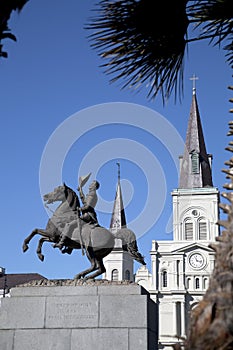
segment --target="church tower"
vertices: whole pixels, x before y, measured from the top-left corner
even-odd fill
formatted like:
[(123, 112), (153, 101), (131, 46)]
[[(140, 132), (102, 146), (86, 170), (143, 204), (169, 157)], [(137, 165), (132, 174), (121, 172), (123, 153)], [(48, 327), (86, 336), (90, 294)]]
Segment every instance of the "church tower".
[(159, 324), (158, 328), (159, 338), (159, 349), (171, 349), (171, 344), (177, 342), (179, 338), (186, 336), (188, 329), (190, 311), (202, 298), (208, 286), (209, 278), (214, 266), (214, 251), (208, 246), (219, 234), (219, 227), (217, 223), (219, 216), (219, 190), (213, 186), (212, 177), (212, 155), (207, 154), (196, 94), (196, 90), (194, 86), (184, 152), (180, 159), (180, 165), (179, 188), (172, 190), (173, 208), (173, 240), (152, 241), (151, 259), (152, 279), (149, 290), (152, 299), (157, 303)]
[(184, 154), (180, 158), (180, 169), (179, 188), (172, 191), (173, 203), (173, 225), (174, 241), (177, 242), (186, 241), (184, 242), (193, 241), (197, 242), (214, 241), (219, 232), (219, 228), (216, 224), (219, 213), (218, 205), (219, 199), (219, 191), (213, 186), (211, 165), (212, 167), (212, 156), (207, 154), (200, 117), (197, 101), (195, 88), (193, 94), (186, 138)]
[[(134, 281), (134, 276), (133, 270), (134, 264), (133, 259), (128, 252), (124, 251), (122, 247), (122, 241), (116, 238), (114, 248), (112, 252), (108, 256), (104, 258), (104, 263), (106, 271), (103, 275), (103, 279), (118, 281), (125, 280)], [(126, 220), (125, 212), (123, 202), (121, 186), (120, 181), (120, 163), (117, 163), (118, 169), (118, 179), (116, 192), (113, 209), (110, 226), (110, 230), (114, 235), (119, 229), (127, 227)]]

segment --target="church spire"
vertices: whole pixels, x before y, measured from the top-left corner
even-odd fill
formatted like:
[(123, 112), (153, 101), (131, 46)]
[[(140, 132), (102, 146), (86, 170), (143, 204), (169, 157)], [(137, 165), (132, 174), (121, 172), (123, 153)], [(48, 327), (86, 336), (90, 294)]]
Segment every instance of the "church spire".
[(195, 74), (193, 74), (193, 76), (189, 79), (192, 80), (193, 84), (193, 89), (192, 87), (193, 95), (197, 94), (196, 93), (196, 80), (200, 79), (199, 78), (195, 76)]
[(186, 137), (185, 148), (183, 157), (181, 165), (180, 178), (179, 188), (194, 188), (213, 187), (211, 170), (210, 163), (210, 155), (207, 154), (206, 149), (203, 133), (199, 111), (197, 102), (196, 93), (196, 89), (195, 82), (196, 78), (195, 76), (192, 78), (193, 82), (193, 93), (188, 126)]
[(126, 227), (126, 220), (124, 208), (123, 203), (122, 193), (121, 189), (120, 180), (120, 164), (119, 162), (117, 163), (118, 169), (118, 180), (116, 194), (114, 202), (113, 210), (111, 220), (110, 226), (110, 230), (114, 233), (118, 232), (116, 231), (124, 227)]

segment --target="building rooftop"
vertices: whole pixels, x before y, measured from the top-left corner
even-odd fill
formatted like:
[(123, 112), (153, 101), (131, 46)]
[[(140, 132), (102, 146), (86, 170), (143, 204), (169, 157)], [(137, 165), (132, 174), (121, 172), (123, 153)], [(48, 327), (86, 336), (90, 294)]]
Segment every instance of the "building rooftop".
[(0, 290), (3, 290), (5, 286), (5, 288), (6, 292), (10, 291), (8, 290), (18, 285), (34, 280), (38, 280), (45, 279), (45, 277), (39, 274), (35, 273), (23, 273), (21, 274), (9, 274), (1, 275), (0, 278)]

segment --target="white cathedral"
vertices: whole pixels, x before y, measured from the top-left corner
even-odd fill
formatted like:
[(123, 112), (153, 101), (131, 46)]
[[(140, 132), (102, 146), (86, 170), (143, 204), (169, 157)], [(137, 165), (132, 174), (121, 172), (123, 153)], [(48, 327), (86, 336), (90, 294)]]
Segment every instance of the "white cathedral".
[[(104, 263), (106, 268), (106, 272), (103, 277), (109, 280), (128, 280), (137, 282), (145, 288), (150, 294), (151, 299), (155, 301), (158, 306), (158, 349), (172, 349), (171, 345), (177, 342), (186, 336), (188, 329), (190, 311), (202, 298), (208, 286), (209, 278), (214, 266), (215, 255), (213, 250), (208, 246), (219, 234), (219, 227), (217, 223), (219, 216), (219, 192), (212, 182), (212, 156), (207, 153), (202, 128), (197, 102), (195, 87), (193, 93), (184, 152), (180, 159), (179, 186), (171, 192), (173, 203), (173, 240), (152, 241), (151, 258), (151, 272), (143, 265), (134, 275), (132, 259), (127, 252), (123, 251), (119, 241), (116, 245), (112, 253), (106, 257)], [(122, 198), (120, 182), (120, 175), (118, 172), (118, 182), (112, 217), (110, 228), (114, 234), (118, 229), (126, 226), (126, 222)]]

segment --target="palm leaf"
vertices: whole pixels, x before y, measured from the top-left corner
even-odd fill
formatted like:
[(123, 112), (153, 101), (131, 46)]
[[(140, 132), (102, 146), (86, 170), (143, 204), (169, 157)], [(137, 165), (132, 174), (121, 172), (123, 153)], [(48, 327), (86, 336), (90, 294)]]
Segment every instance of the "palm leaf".
[[(183, 62), (186, 44), (185, 38), (187, 30), (188, 22), (185, 11), (186, 1), (158, 1), (158, 11), (154, 11), (154, 2), (146, 0), (125, 0), (111, 1), (103, 0), (99, 2), (98, 15), (92, 18), (91, 23), (88, 28), (96, 31), (88, 37), (92, 42), (92, 46), (98, 50), (100, 56), (108, 61), (102, 65), (107, 73), (115, 75), (110, 81), (123, 80), (123, 88), (128, 87), (138, 89), (146, 84), (148, 87), (148, 96), (155, 97), (160, 90), (164, 100), (169, 97), (173, 89), (180, 94), (183, 90)], [(170, 30), (171, 26), (177, 30)]]
[[(183, 92), (183, 74), (185, 50), (188, 43), (193, 41), (207, 39), (214, 45), (220, 45), (224, 42), (228, 64), (233, 64), (233, 42), (232, 38), (233, 32), (233, 11), (232, 0), (184, 0), (180, 1), (168, 0), (152, 1), (154, 0), (101, 0), (97, 6), (97, 15), (93, 17), (87, 28), (93, 31), (89, 38), (93, 46), (105, 61), (102, 65), (106, 73), (112, 75), (111, 82), (120, 80), (123, 88), (129, 87), (134, 89), (138, 89), (147, 86), (148, 90), (148, 97), (154, 98), (160, 90), (163, 100), (170, 97), (173, 90), (181, 97)], [(187, 38), (187, 31), (190, 24), (194, 24), (194, 37)]]
[(233, 34), (230, 39), (229, 37), (229, 39), (230, 43), (224, 47), (224, 51), (225, 50), (227, 51), (226, 55), (227, 61), (232, 68), (233, 68)]
[(187, 15), (191, 18), (190, 22), (196, 23), (196, 28), (200, 29), (200, 34), (195, 38), (188, 41), (196, 40), (209, 39), (211, 44), (221, 46), (222, 44), (226, 45), (223, 47), (226, 52), (227, 61), (231, 66), (233, 63), (233, 11), (232, 0), (199, 0), (197, 1), (189, 1), (189, 5), (187, 8)]
[(8, 22), (10, 18), (12, 11), (16, 11), (20, 12), (24, 6), (28, 1), (29, 0), (1, 0), (0, 3), (0, 57), (4, 57), (5, 58), (7, 57), (7, 53), (3, 51), (2, 50), (3, 45), (1, 43), (2, 40), (7, 38), (16, 41), (16, 36), (11, 33), (8, 27)]
[(229, 35), (233, 33), (233, 11), (232, 0), (200, 0), (198, 1), (191, 1), (188, 3), (195, 3), (191, 4), (187, 7), (187, 15), (191, 18), (191, 22), (196, 22), (197, 27), (201, 27), (202, 32), (196, 39), (202, 39), (207, 37), (216, 44), (219, 44), (226, 39)]

